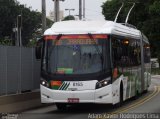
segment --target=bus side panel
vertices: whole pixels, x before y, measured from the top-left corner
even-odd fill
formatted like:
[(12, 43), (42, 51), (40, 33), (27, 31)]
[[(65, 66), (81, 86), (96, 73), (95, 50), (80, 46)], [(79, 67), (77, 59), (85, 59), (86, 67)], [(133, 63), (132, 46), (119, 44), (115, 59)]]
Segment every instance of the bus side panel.
[[(125, 80), (126, 78), (127, 80), (126, 98), (126, 99), (134, 96), (138, 93), (136, 92), (141, 92), (141, 52), (140, 43), (140, 39), (135, 39), (126, 37), (118, 36), (112, 36), (112, 46), (113, 68), (116, 69), (117, 67), (118, 71), (118, 76), (123, 75)], [(113, 77), (113, 83), (115, 79)]]
[(141, 90), (141, 79), (140, 81), (141, 77), (141, 67), (139, 66), (135, 67), (131, 67), (127, 69), (128, 68), (125, 68), (123, 74), (126, 79), (127, 77), (127, 87), (126, 91), (127, 89), (126, 96), (127, 98), (131, 98), (131, 97), (135, 96), (137, 91), (140, 92)]

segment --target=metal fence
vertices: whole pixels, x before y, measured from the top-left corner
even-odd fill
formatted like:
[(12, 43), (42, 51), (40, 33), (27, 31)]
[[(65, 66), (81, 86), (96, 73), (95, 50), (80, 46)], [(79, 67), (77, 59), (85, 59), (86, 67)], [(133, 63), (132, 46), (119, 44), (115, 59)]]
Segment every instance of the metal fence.
[(0, 46), (0, 96), (4, 95), (15, 94), (20, 93), (25, 91), (39, 89), (40, 75), (40, 61), (37, 61), (35, 57), (35, 50), (34, 48), (30, 48), (11, 46)]

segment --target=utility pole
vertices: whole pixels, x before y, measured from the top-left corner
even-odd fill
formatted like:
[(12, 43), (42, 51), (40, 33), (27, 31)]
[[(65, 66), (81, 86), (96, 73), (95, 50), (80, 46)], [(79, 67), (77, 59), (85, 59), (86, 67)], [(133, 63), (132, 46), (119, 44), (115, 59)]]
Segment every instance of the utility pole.
[(83, 0), (83, 19), (85, 19), (85, 0)]
[(45, 32), (46, 28), (46, 0), (42, 0), (42, 34)]
[(22, 46), (22, 39), (21, 34), (22, 36), (21, 32), (22, 28), (22, 15), (18, 15), (17, 18), (17, 29), (16, 27), (17, 35), (16, 33), (17, 38), (16, 42), (16, 46)]
[(79, 0), (79, 20), (82, 20), (82, 0)]
[(60, 21), (59, 10), (60, 12), (59, 8), (60, 9), (59, 5), (59, 1), (65, 1), (63, 0), (53, 0), (54, 2), (54, 22)]
[(17, 35), (16, 46), (19, 46), (19, 19), (18, 21), (19, 14), (17, 17), (17, 33), (16, 37)]
[(59, 21), (59, 0), (53, 0), (54, 2), (54, 20), (55, 22)]

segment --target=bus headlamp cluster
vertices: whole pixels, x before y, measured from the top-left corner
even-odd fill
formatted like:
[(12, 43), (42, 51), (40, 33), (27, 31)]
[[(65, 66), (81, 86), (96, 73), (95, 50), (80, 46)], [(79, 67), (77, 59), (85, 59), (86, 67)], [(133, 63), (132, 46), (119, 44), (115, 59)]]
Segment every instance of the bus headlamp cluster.
[(98, 82), (97, 81), (96, 88), (97, 89), (98, 89), (108, 85), (109, 83), (110, 85), (110, 80), (106, 79)]
[(49, 87), (50, 86), (48, 82), (45, 80), (41, 80), (41, 85), (46, 86), (44, 87)]

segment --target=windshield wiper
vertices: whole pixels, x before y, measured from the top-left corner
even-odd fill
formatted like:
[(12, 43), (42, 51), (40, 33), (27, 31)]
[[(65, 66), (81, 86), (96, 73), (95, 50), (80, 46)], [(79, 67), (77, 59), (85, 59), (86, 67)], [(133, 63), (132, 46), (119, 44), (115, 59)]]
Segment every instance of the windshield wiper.
[(56, 38), (54, 42), (54, 45), (49, 53), (49, 57), (51, 55), (52, 51), (52, 49), (53, 51), (55, 47), (57, 42), (59, 41), (62, 36), (62, 34), (59, 34)]
[(57, 42), (59, 41), (62, 36), (62, 34), (59, 34), (56, 38), (54, 42), (54, 45), (51, 49), (49, 53), (48, 50), (48, 45), (47, 48), (47, 57), (46, 68), (48, 73), (48, 69), (50, 68), (49, 65), (48, 61), (49, 63), (49, 59), (51, 56), (52, 52), (53, 52)]
[(97, 52), (100, 57), (102, 65), (102, 70), (104, 70), (104, 60), (103, 55), (104, 54), (100, 53), (100, 49), (99, 48), (97, 44), (96, 46), (96, 42), (92, 35), (93, 34), (88, 33), (88, 35), (93, 42), (94, 42), (94, 46)]

